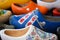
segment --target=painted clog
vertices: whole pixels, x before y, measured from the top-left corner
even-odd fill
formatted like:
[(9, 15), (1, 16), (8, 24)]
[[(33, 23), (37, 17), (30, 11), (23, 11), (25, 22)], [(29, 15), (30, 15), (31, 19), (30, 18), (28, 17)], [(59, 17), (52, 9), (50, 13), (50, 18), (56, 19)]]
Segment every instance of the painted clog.
[(0, 9), (8, 9), (11, 5), (13, 3), (17, 3), (24, 4), (30, 1), (31, 0), (0, 0)]
[[(15, 15), (10, 18), (10, 24), (15, 26), (16, 29), (23, 28), (26, 26), (33, 24), (35, 26), (48, 32), (52, 32), (52, 33), (56, 32), (57, 28), (60, 27), (60, 17), (52, 17), (44, 16), (37, 10), (35, 10), (25, 15)], [(48, 19), (49, 19), (49, 20), (48, 21)], [(55, 20), (54, 21), (54, 19), (55, 19)]]
[(0, 31), (0, 33), (2, 40), (57, 40), (57, 36), (54, 34), (45, 32), (37, 28), (36, 28), (32, 25), (28, 26), (26, 28), (20, 29), (5, 29)]
[(29, 3), (21, 5), (22, 4), (18, 4), (14, 3), (12, 5), (12, 9), (13, 13), (18, 14), (16, 15), (23, 14), (30, 12), (35, 9), (36, 9), (37, 5), (32, 1), (29, 2)]
[(9, 20), (10, 16), (12, 15), (11, 11), (5, 10), (0, 10), (0, 23), (3, 23)]
[[(16, 29), (25, 28), (23, 27), (28, 26), (32, 24), (35, 26), (37, 26), (39, 29), (40, 27), (37, 21), (36, 22), (37, 18), (40, 20), (40, 12), (37, 10), (35, 10), (27, 14), (19, 15), (14, 15), (10, 17), (10, 23), (9, 21), (10, 24), (15, 26)], [(34, 16), (34, 14), (35, 14), (35, 15)]]
[(60, 0), (37, 0), (37, 4), (41, 6), (47, 7), (49, 9), (56, 8), (60, 8), (60, 3), (59, 5), (60, 1)]
[(12, 5), (12, 9), (13, 13), (18, 15), (21, 14), (25, 14), (30, 12), (36, 9), (37, 7), (42, 14), (46, 14), (46, 13), (48, 10), (48, 8), (42, 6), (38, 6), (37, 4), (32, 1), (30, 1), (30, 2), (22, 5), (20, 4), (13, 3)]
[(53, 11), (53, 16), (60, 16), (60, 9), (55, 8)]

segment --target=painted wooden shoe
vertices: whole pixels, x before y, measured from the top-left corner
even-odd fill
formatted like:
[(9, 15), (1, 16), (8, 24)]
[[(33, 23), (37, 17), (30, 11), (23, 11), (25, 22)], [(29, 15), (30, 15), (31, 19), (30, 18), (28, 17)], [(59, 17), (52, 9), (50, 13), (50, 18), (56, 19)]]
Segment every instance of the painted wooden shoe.
[[(37, 10), (35, 10), (27, 14), (19, 15), (14, 15), (10, 17), (10, 24), (15, 26), (16, 29), (24, 28), (26, 26), (33, 24), (33, 25), (38, 27), (39, 29), (40, 27), (37, 21), (36, 22), (37, 18), (40, 20), (40, 12)], [(42, 21), (43, 21), (43, 20), (42, 19)]]
[(2, 40), (57, 40), (57, 36), (54, 34), (45, 32), (39, 29), (34, 27), (33, 25), (30, 25), (25, 28), (21, 29), (5, 29), (0, 31), (0, 33)]
[(9, 20), (10, 16), (12, 15), (11, 11), (5, 10), (0, 10), (0, 23), (3, 23)]
[(46, 14), (46, 13), (48, 10), (49, 9), (43, 6), (39, 6), (35, 3), (32, 1), (31, 1), (27, 3), (22, 5), (21, 4), (13, 3), (11, 7), (13, 12), (13, 13), (18, 15), (21, 14), (25, 14), (30, 12), (36, 9), (37, 7), (42, 14)]
[[(38, 10), (35, 10), (25, 15), (15, 15), (10, 18), (10, 24), (15, 26), (15, 28), (19, 29), (19, 28), (23, 28), (26, 26), (33, 24), (35, 26), (48, 32), (52, 32), (52, 33), (56, 32), (57, 28), (60, 27), (60, 20), (59, 19), (60, 19), (60, 17), (49, 17), (49, 16), (43, 16)], [(54, 19), (56, 19), (54, 20)], [(55, 20), (57, 20), (55, 21)]]
[(30, 12), (36, 9), (37, 7), (37, 5), (32, 1), (31, 1), (27, 3), (22, 5), (21, 4), (13, 3), (12, 6), (12, 10), (15, 14), (19, 15), (20, 14), (25, 14)]

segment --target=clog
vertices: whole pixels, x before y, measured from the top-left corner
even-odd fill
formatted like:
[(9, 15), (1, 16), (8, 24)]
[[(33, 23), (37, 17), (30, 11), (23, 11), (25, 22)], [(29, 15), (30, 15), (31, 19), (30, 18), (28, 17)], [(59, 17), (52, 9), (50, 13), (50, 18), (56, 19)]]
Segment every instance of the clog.
[(18, 15), (21, 14), (25, 14), (30, 12), (36, 9), (37, 7), (42, 14), (46, 14), (48, 10), (49, 9), (43, 6), (39, 6), (35, 3), (32, 1), (31, 1), (27, 3), (22, 5), (21, 4), (13, 3), (11, 7), (14, 14)]
[(12, 15), (11, 11), (7, 10), (0, 10), (0, 23), (3, 23), (9, 20), (10, 16)]
[(37, 7), (37, 5), (32, 1), (31, 1), (27, 3), (22, 5), (20, 4), (13, 3), (12, 5), (12, 9), (13, 13), (18, 14), (16, 15), (28, 13), (31, 12), (31, 11), (36, 9)]
[(30, 1), (31, 0), (0, 0), (0, 9), (7, 9), (12, 6), (10, 5), (13, 3), (17, 3), (24, 4)]
[(5, 29), (0, 31), (0, 33), (2, 40), (57, 40), (57, 36), (54, 34), (45, 32), (37, 28), (36, 28), (32, 25), (28, 26), (26, 28), (20, 29)]
[(60, 9), (56, 8), (53, 10), (53, 16), (60, 16), (60, 10), (59, 12)]
[[(15, 26), (16, 29), (23, 28), (26, 26), (33, 24), (35, 26), (48, 32), (52, 32), (52, 33), (56, 32), (57, 28), (60, 27), (60, 17), (55, 17), (51, 16), (53, 17), (49, 16), (44, 16), (37, 10), (35, 10), (25, 15), (15, 15), (10, 18), (10, 24)], [(49, 19), (49, 20), (48, 21), (48, 19)]]
[[(27, 13), (29, 14), (18, 15), (14, 15), (10, 17), (10, 19), (9, 23), (12, 25), (14, 25), (16, 29), (24, 28), (26, 26), (33, 24), (35, 26), (39, 27), (40, 29), (40, 27), (37, 21), (36, 22), (37, 18), (40, 20), (40, 12), (38, 10), (34, 10), (34, 11)], [(35, 14), (35, 15), (34, 16), (34, 14)]]

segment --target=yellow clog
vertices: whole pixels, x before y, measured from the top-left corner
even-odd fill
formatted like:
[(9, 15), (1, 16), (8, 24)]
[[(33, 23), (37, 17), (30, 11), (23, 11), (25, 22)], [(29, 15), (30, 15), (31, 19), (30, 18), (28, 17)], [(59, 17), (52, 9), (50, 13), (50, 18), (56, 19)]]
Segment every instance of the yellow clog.
[(17, 3), (24, 4), (30, 1), (31, 0), (0, 0), (0, 9), (6, 9), (10, 7), (12, 3)]

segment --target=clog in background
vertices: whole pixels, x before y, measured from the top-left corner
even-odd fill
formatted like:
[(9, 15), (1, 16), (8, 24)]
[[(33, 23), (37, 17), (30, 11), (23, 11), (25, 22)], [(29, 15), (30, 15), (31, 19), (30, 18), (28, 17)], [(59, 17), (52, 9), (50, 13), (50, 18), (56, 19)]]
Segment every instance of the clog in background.
[(39, 10), (42, 14), (46, 14), (48, 10), (49, 9), (43, 6), (40, 6), (39, 4), (39, 6), (35, 3), (32, 1), (31, 1), (27, 3), (22, 5), (21, 4), (13, 3), (11, 7), (13, 12), (13, 13), (18, 15), (21, 14), (25, 14), (30, 12), (36, 9), (37, 7)]
[(60, 16), (60, 8), (58, 9), (59, 8), (55, 8), (53, 11), (53, 16)]
[(24, 4), (30, 1), (31, 0), (0, 0), (0, 9), (6, 9), (12, 6), (10, 5), (13, 3), (17, 3)]
[(12, 9), (13, 13), (18, 15), (21, 14), (25, 14), (30, 12), (36, 9), (37, 7), (37, 5), (32, 1), (29, 2), (25, 4), (20, 5), (22, 4), (13, 3), (12, 5)]
[(0, 10), (0, 23), (3, 23), (9, 20), (10, 16), (12, 15), (11, 11), (7, 10)]
[(7, 29), (1, 30), (0, 34), (2, 39), (3, 40), (57, 40), (57, 36), (54, 34), (45, 32), (37, 28), (34, 27), (36, 26), (31, 25), (29, 26), (25, 27), (27, 28), (19, 29)]
[[(52, 32), (52, 33), (56, 32), (57, 28), (60, 27), (60, 17), (47, 16), (43, 16), (38, 10), (34, 10), (36, 11), (33, 11), (25, 15), (15, 15), (10, 18), (10, 24), (15, 26), (16, 29), (23, 28), (26, 26), (33, 24), (35, 26), (48, 32)], [(48, 21), (48, 19), (49, 19), (49, 20)]]
[(59, 5), (60, 1), (60, 0), (37, 0), (37, 4), (48, 8), (49, 9), (51, 9), (55, 7), (58, 8), (60, 8), (60, 3)]

